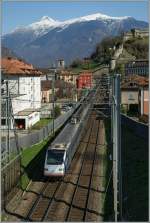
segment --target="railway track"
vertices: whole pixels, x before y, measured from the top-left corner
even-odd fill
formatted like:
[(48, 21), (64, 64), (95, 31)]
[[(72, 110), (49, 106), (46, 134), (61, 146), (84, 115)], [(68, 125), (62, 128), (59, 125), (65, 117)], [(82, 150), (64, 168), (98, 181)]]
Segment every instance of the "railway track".
[(96, 184), (95, 168), (98, 164), (97, 153), (97, 147), (99, 136), (99, 132), (102, 125), (100, 120), (96, 120), (95, 112), (91, 117), (86, 127), (87, 130), (81, 141), (77, 151), (74, 157), (71, 165), (65, 176), (59, 180), (48, 180), (43, 186), (37, 198), (27, 214), (26, 215), (25, 221), (87, 221), (90, 219), (100, 219), (101, 215), (98, 210), (94, 210), (91, 205), (91, 192), (94, 196), (94, 193), (101, 193), (97, 189), (93, 187), (93, 179)]
[[(66, 221), (84, 221), (85, 219), (89, 194), (89, 190), (91, 182), (92, 173), (96, 147), (95, 146), (94, 144), (96, 140), (96, 136), (98, 131), (96, 133), (93, 131), (95, 127), (97, 129), (97, 124), (99, 124), (95, 121), (94, 120), (93, 124), (90, 136), (87, 144), (86, 149), (84, 156), (84, 161), (83, 159), (82, 167), (79, 174), (78, 179), (74, 192), (71, 202), (69, 210), (67, 214)], [(94, 153), (93, 151), (94, 149)]]
[[(56, 192), (58, 194), (62, 193), (64, 185), (62, 183), (66, 181), (63, 179), (59, 180), (61, 181), (55, 181), (47, 182), (46, 185), (43, 186), (40, 192), (40, 194), (37, 198), (32, 207), (28, 213), (26, 219), (28, 221), (42, 221), (46, 218), (48, 211), (46, 213), (46, 210), (51, 206), (49, 205), (53, 206), (54, 201), (54, 196), (56, 196)], [(72, 171), (73, 171), (77, 161), (79, 158), (81, 154), (79, 153), (82, 151), (80, 151), (76, 153), (71, 166), (69, 170), (69, 174), (71, 177)], [(64, 177), (67, 179), (67, 176)]]
[[(44, 181), (42, 177), (42, 182), (34, 182), (35, 185), (42, 185), (37, 194), (35, 191), (34, 201), (30, 202), (28, 206), (23, 206), (21, 214), (24, 221), (103, 221), (103, 209), (102, 205), (103, 201), (103, 194), (105, 193), (105, 189), (103, 181), (105, 173), (103, 168), (105, 152), (106, 150), (105, 144), (104, 127), (103, 121), (97, 118), (96, 112), (91, 112), (90, 116), (85, 129), (85, 133), (82, 138), (72, 161), (71, 165), (69, 169), (63, 178), (58, 180), (52, 179), (44, 179)], [(99, 94), (97, 91), (96, 97), (96, 101)], [(33, 192), (31, 189), (27, 193)], [(19, 214), (19, 208), (18, 211)]]

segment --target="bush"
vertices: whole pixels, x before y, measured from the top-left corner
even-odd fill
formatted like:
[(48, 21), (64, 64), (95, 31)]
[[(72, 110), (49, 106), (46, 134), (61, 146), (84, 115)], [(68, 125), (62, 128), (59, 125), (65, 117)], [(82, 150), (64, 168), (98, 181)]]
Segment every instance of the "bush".
[(121, 110), (120, 108), (121, 112), (121, 113), (126, 114), (127, 114), (127, 110), (124, 105), (121, 105)]
[(72, 68), (76, 68), (82, 65), (82, 61), (80, 59), (76, 59), (72, 62), (71, 66)]
[(118, 36), (119, 37), (109, 37), (104, 39), (99, 43), (97, 45), (95, 51), (91, 56), (91, 60), (92, 59), (96, 62), (105, 63), (109, 63), (109, 61), (114, 52), (114, 51), (113, 47), (116, 46), (116, 48), (120, 46), (119, 45), (122, 43), (122, 37)]
[(129, 53), (132, 55), (133, 55), (138, 59), (147, 59), (148, 57), (148, 52), (149, 48), (148, 45), (149, 43), (148, 38), (139, 39), (139, 38), (133, 38), (129, 40), (128, 40), (124, 43), (124, 47), (128, 52)]
[(139, 121), (147, 124), (148, 122), (148, 115), (143, 115), (139, 117)]
[(57, 104), (54, 109), (55, 118), (56, 118), (61, 114), (61, 110), (59, 106)]

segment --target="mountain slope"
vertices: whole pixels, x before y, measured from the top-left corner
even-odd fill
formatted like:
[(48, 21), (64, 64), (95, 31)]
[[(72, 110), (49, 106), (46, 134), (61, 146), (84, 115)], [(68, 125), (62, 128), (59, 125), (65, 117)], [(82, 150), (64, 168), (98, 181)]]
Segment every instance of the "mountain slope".
[(1, 51), (2, 58), (9, 57), (11, 57), (16, 58), (17, 56), (18, 55), (14, 54), (15, 53), (11, 50), (5, 47), (3, 47), (2, 46)]
[(138, 21), (131, 17), (111, 17), (97, 13), (98, 14), (91, 15), (69, 20), (63, 22), (57, 21), (45, 16), (38, 22), (33, 23), (25, 27), (19, 28), (10, 33), (3, 36), (2, 40), (2, 44), (11, 49), (20, 56), (24, 58), (29, 62), (39, 67), (45, 67), (49, 66), (53, 63), (58, 59), (63, 58), (67, 64), (71, 63), (75, 58), (82, 58), (88, 56), (92, 53), (95, 48), (96, 44), (100, 42), (104, 38), (110, 36), (115, 36), (121, 33), (121, 32), (130, 30), (132, 28), (144, 28), (148, 27), (148, 23), (142, 21)]

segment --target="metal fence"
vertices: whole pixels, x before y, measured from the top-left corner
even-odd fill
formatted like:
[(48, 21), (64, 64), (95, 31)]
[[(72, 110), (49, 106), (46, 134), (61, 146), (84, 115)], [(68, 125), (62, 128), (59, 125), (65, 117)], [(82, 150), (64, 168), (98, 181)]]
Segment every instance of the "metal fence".
[[(7, 197), (10, 196), (10, 191), (14, 188), (15, 188), (19, 181), (21, 174), (21, 154), (18, 154), (18, 155), (3, 167), (1, 171), (1, 193), (2, 209), (7, 201), (9, 198)], [(19, 148), (22, 148), (29, 147), (47, 138), (53, 131), (53, 123), (51, 122), (46, 126), (39, 130), (22, 137), (18, 137), (18, 140)], [(71, 116), (78, 107), (79, 107), (80, 103), (77, 103), (75, 108), (58, 117), (58, 118), (54, 120), (54, 130), (56, 131), (65, 124), (65, 123)], [(12, 151), (12, 153), (17, 150), (16, 140), (11, 138), (10, 143), (10, 151)], [(7, 153), (7, 146), (3, 141), (1, 145), (2, 149), (2, 159), (5, 152), (6, 151)]]
[[(29, 133), (24, 136), (18, 136), (18, 142), (19, 148), (24, 148), (29, 147), (40, 142), (41, 141), (45, 139), (52, 133), (53, 129), (53, 124), (51, 121), (49, 124), (39, 130)], [(79, 105), (79, 103), (78, 103), (75, 108), (65, 113), (54, 120), (54, 128), (56, 132), (71, 116), (74, 111)], [(17, 150), (16, 139), (14, 138), (12, 139), (10, 139), (10, 152), (13, 152)], [(6, 150), (7, 152), (7, 146), (5, 142), (3, 142), (1, 143), (2, 159), (3, 157), (3, 152), (4, 154)]]
[(15, 188), (18, 183), (20, 178), (21, 168), (21, 163), (20, 165), (21, 160), (21, 156), (19, 155), (14, 159), (2, 169), (1, 174), (1, 204), (2, 210), (9, 199), (10, 201), (10, 191), (13, 189), (11, 188)]

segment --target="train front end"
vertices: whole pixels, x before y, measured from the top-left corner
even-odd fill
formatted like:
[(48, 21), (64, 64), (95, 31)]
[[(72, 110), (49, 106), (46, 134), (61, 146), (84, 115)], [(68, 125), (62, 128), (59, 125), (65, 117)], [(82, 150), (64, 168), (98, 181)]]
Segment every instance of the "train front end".
[(44, 168), (44, 176), (55, 177), (63, 177), (65, 173), (65, 150), (63, 149), (54, 148), (52, 149), (48, 149), (46, 153), (46, 156)]

